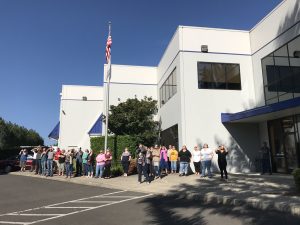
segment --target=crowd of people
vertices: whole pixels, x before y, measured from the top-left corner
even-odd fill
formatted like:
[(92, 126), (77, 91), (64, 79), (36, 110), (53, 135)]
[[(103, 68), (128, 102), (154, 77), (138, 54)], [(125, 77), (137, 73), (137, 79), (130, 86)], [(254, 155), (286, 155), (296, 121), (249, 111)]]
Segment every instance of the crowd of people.
[[(47, 148), (38, 147), (31, 150), (33, 154), (32, 158), (32, 162), (31, 166), (30, 171), (36, 174), (48, 177), (52, 177), (55, 169), (59, 176), (66, 176), (66, 178), (70, 178), (74, 176), (82, 176), (98, 178), (101, 177), (106, 178), (110, 178), (110, 170), (112, 159), (112, 155), (109, 149), (105, 152), (101, 151), (96, 157), (92, 150), (87, 150), (83, 151), (80, 147), (77, 151), (75, 149), (71, 149), (67, 151), (59, 149), (55, 150), (55, 152), (53, 147)], [(28, 152), (26, 149), (22, 149), (19, 154), (20, 156), (20, 171), (24, 172), (26, 168), (26, 164), (28, 156)]]
[[(150, 183), (152, 180), (160, 178), (169, 174), (173, 174), (179, 172), (180, 177), (184, 176), (188, 176), (190, 163), (192, 162), (194, 167), (195, 174), (204, 177), (212, 178), (212, 174), (211, 170), (212, 160), (214, 155), (218, 155), (218, 163), (220, 171), (221, 179), (228, 179), (227, 169), (226, 171), (227, 163), (226, 156), (228, 152), (223, 145), (219, 146), (214, 152), (206, 143), (200, 150), (199, 146), (195, 146), (193, 150), (189, 151), (185, 145), (184, 145), (180, 151), (177, 151), (175, 147), (170, 145), (168, 149), (164, 146), (145, 147), (141, 143), (136, 151), (136, 153), (138, 180), (139, 183), (145, 182)], [(142, 176), (144, 176), (144, 180), (142, 180)]]
[[(148, 147), (140, 144), (136, 150), (133, 157), (128, 148), (125, 148), (120, 158), (121, 164), (123, 168), (124, 176), (128, 176), (130, 162), (134, 156), (138, 175), (138, 183), (146, 182), (149, 183), (155, 179), (161, 178), (170, 174), (174, 174), (179, 173), (180, 177), (188, 175), (191, 161), (194, 168), (194, 173), (203, 177), (212, 178), (211, 166), (214, 155), (218, 155), (218, 163), (222, 179), (228, 179), (226, 167), (227, 165), (226, 156), (228, 152), (223, 145), (214, 151), (205, 143), (201, 149), (197, 146), (191, 151), (184, 145), (180, 151), (170, 144), (168, 149), (164, 146), (160, 146), (156, 145), (152, 147)], [(101, 150), (96, 156), (92, 150), (72, 149), (67, 151), (58, 149), (48, 148), (37, 147), (31, 150), (33, 154), (31, 167), (30, 171), (43, 176), (52, 177), (55, 169), (58, 175), (68, 178), (75, 176), (81, 176), (110, 179), (111, 175), (112, 155), (109, 149), (105, 151)], [(28, 153), (26, 149), (20, 150), (20, 163), (21, 171), (25, 171)]]

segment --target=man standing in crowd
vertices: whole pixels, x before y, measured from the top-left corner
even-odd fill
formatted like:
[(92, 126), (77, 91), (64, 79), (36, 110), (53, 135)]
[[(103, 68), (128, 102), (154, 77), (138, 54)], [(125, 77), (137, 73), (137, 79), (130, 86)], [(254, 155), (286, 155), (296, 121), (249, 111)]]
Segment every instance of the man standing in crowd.
[(52, 147), (48, 149), (47, 152), (47, 167), (48, 171), (47, 176), (48, 176), (52, 177), (53, 175), (53, 164), (54, 154), (53, 149)]
[(152, 160), (154, 173), (155, 179), (161, 178), (159, 165), (160, 161), (160, 150), (158, 146), (159, 145), (155, 145), (155, 146), (152, 150)]
[(82, 176), (82, 157), (83, 153), (81, 149), (81, 147), (80, 147), (76, 155), (76, 176), (79, 177), (77, 176)]
[(146, 163), (146, 150), (142, 144), (141, 143), (136, 151), (137, 166), (138, 176), (138, 181), (141, 185), (142, 181), (142, 175), (143, 173), (146, 179), (146, 181), (149, 185), (149, 177), (147, 172)]

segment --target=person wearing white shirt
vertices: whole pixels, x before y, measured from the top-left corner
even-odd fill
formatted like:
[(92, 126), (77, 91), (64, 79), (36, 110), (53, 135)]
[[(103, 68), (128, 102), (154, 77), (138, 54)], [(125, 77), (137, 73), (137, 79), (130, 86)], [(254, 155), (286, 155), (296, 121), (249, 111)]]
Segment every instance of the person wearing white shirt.
[(193, 151), (192, 154), (193, 163), (195, 168), (195, 175), (199, 175), (200, 174), (201, 162), (201, 153), (198, 146), (195, 146)]
[(211, 163), (213, 156), (213, 152), (208, 146), (208, 144), (204, 144), (203, 147), (200, 152), (201, 158), (202, 170), (201, 177), (205, 177), (205, 172), (207, 169), (208, 178), (210, 178), (212, 177), (211, 170)]

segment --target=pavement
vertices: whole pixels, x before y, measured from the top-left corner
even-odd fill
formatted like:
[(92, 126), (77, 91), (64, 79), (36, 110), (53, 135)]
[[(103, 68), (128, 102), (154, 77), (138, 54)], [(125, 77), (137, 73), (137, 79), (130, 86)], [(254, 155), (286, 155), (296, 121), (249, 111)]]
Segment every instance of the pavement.
[[(112, 225), (139, 225), (143, 224), (147, 225), (167, 225), (171, 224), (182, 225), (220, 225), (281, 225), (285, 224), (294, 225), (299, 225), (300, 217), (272, 210), (265, 211), (243, 206), (230, 206), (221, 204), (207, 203), (198, 200), (181, 198), (180, 200), (174, 196), (163, 196), (159, 194), (151, 194), (127, 190), (123, 188), (117, 189), (100, 187), (100, 185), (86, 185), (58, 180), (52, 179), (43, 179), (29, 175), (29, 176), (1, 175), (0, 178), (1, 187), (0, 204), (0, 224), (12, 225), (10, 224), (29, 225), (35, 224), (54, 225), (97, 225), (101, 224)], [(141, 187), (150, 185), (142, 184)]]
[(13, 175), (22, 176), (38, 177), (42, 179), (54, 180), (77, 184), (81, 184), (106, 188), (119, 189), (123, 189), (140, 192), (148, 194), (153, 194), (180, 199), (195, 200), (200, 200), (206, 204), (217, 203), (222, 205), (241, 206), (248, 206), (256, 209), (265, 210), (273, 210), (291, 214), (294, 216), (300, 216), (300, 194), (296, 192), (293, 177), (290, 175), (275, 174), (271, 175), (247, 174), (230, 174), (228, 181), (221, 180), (218, 174), (211, 178), (201, 178), (195, 175), (191, 175), (186, 177), (179, 177), (178, 174), (170, 174), (160, 179), (154, 180), (149, 184), (145, 183), (139, 184), (137, 181), (137, 175), (133, 175), (126, 177), (123, 176), (109, 179), (99, 179), (83, 177), (67, 178), (59, 176), (49, 177), (44, 177), (28, 172), (14, 172)]

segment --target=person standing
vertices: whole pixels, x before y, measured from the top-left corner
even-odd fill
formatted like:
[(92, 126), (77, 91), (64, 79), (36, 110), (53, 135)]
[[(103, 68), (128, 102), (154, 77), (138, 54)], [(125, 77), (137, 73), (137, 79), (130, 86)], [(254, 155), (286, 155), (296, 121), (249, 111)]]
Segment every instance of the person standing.
[(146, 172), (148, 175), (149, 179), (153, 176), (152, 171), (152, 152), (150, 148), (146, 147), (145, 148), (147, 149), (146, 154)]
[(141, 185), (142, 181), (142, 175), (143, 173), (146, 179), (146, 181), (149, 185), (149, 178), (148, 174), (146, 170), (146, 150), (143, 145), (140, 144), (138, 149), (136, 150), (137, 160), (137, 165), (138, 177), (138, 181)]
[(22, 149), (19, 154), (20, 156), (20, 170), (21, 172), (25, 172), (26, 168), (26, 165), (28, 154), (26, 149)]
[(186, 147), (184, 144), (178, 155), (179, 157), (180, 165), (180, 169), (179, 176), (187, 176), (188, 174), (188, 166), (190, 162), (190, 160), (192, 156), (189, 150), (188, 151)]
[(161, 177), (160, 174), (160, 170), (159, 166), (160, 160), (160, 150), (158, 146), (156, 144), (155, 146), (152, 150), (152, 160), (154, 172), (155, 179), (159, 179), (157, 178)]
[(35, 172), (36, 168), (36, 163), (37, 149), (35, 148), (30, 151), (33, 152), (32, 160), (31, 169), (30, 167), (30, 172)]
[(53, 163), (53, 167), (55, 172), (58, 172), (59, 162), (58, 163), (59, 157), (59, 156), (61, 153), (61, 149), (59, 148), (57, 148), (54, 155)]
[(80, 147), (78, 151), (76, 154), (76, 175), (77, 177), (82, 176), (82, 157), (83, 153)]
[(59, 176), (63, 176), (64, 175), (65, 165), (65, 160), (66, 158), (65, 151), (64, 149), (62, 150), (61, 151), (58, 157), (58, 174)]
[(167, 168), (168, 170), (168, 165), (167, 150), (165, 146), (162, 146), (160, 152), (160, 168), (161, 172), (164, 171), (165, 171), (165, 175), (169, 174), (168, 173)]
[(170, 156), (172, 149), (172, 145), (169, 145), (169, 147), (167, 151), (168, 166), (168, 170), (171, 174), (171, 163)]
[(40, 146), (38, 149), (37, 147), (36, 162), (35, 174), (41, 174), (41, 152), (42, 154), (41, 149)]
[(53, 163), (54, 155), (53, 148), (50, 147), (47, 151), (47, 167), (48, 171), (47, 176), (53, 177)]
[(83, 170), (83, 174), (84, 176), (88, 176), (88, 172), (89, 168), (88, 169), (88, 165), (87, 161), (88, 163), (89, 152), (87, 148), (83, 153), (82, 158)]
[(96, 158), (96, 173), (95, 178), (102, 178), (105, 165), (105, 159), (106, 161), (105, 155), (103, 150), (100, 150), (100, 151)]
[(121, 161), (124, 173), (124, 176), (128, 176), (128, 172), (131, 158), (131, 156), (130, 151), (129, 153), (127, 146), (124, 150), (124, 151), (121, 156)]
[(226, 157), (228, 153), (229, 152), (225, 149), (224, 145), (220, 145), (222, 146), (218, 146), (220, 147), (215, 151), (218, 156), (218, 164), (220, 171), (221, 175), (221, 179), (223, 179), (224, 177), (223, 178), (223, 173), (225, 174), (225, 179), (227, 180), (228, 178), (227, 171), (226, 166), (227, 168), (227, 162)]
[(264, 141), (262, 146), (260, 150), (260, 151), (262, 155), (262, 170), (261, 174), (263, 174), (267, 172), (271, 175), (272, 174), (271, 159), (271, 155), (270, 148), (268, 146), (266, 141)]
[(111, 173), (110, 168), (111, 170), (112, 154), (110, 153), (110, 149), (107, 149), (106, 153), (105, 154), (105, 164), (104, 173), (104, 177), (105, 179), (109, 179), (111, 175)]
[(94, 173), (94, 168), (95, 154), (94, 156), (93, 150), (90, 150), (88, 157), (87, 163), (88, 167), (88, 177), (92, 178)]
[(196, 175), (200, 175), (201, 161), (200, 162), (201, 156), (201, 154), (198, 146), (195, 146), (194, 149), (193, 153), (192, 151), (192, 156), (193, 162), (195, 169), (195, 173)]
[(176, 173), (177, 171), (178, 154), (178, 153), (175, 147), (176, 146), (172, 146), (172, 149), (170, 153), (171, 170), (171, 173)]
[(47, 153), (46, 148), (44, 148), (42, 149), (41, 158), (41, 174), (42, 176), (46, 176), (47, 174)]
[(202, 168), (202, 172), (201, 177), (205, 177), (205, 173), (207, 169), (208, 177), (209, 178), (213, 177), (212, 176), (211, 169), (211, 163), (213, 156), (213, 152), (208, 146), (208, 144), (204, 144), (203, 147), (200, 152), (201, 158)]
[(73, 150), (68, 150), (68, 154), (67, 152), (65, 159), (66, 173), (66, 178), (72, 178), (73, 174), (73, 164), (74, 150), (72, 149)]

